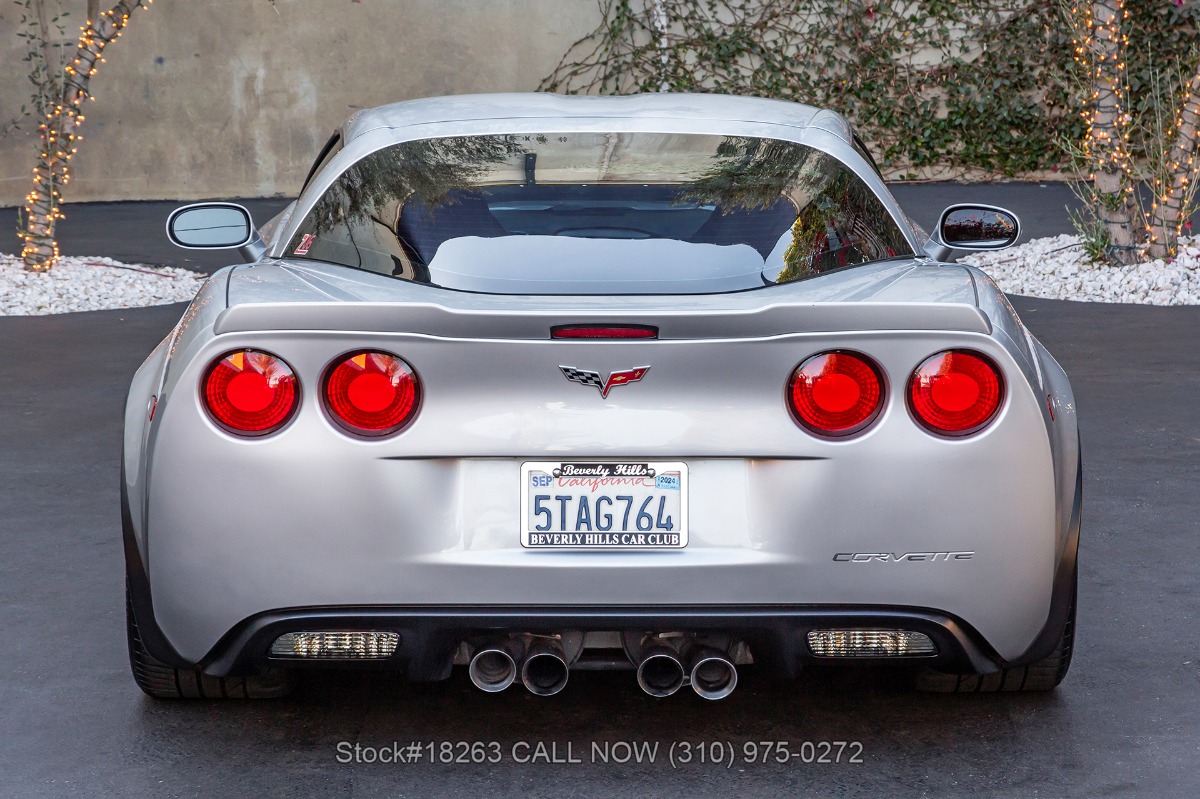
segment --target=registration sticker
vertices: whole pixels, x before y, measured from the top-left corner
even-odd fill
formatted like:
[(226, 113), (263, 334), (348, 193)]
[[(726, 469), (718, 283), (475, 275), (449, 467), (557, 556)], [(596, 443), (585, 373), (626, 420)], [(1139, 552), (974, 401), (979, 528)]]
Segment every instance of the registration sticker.
[(620, 462), (556, 462), (524, 462), (521, 469), (522, 545), (528, 548), (551, 549), (678, 549), (687, 545), (687, 465), (681, 462), (624, 461)]

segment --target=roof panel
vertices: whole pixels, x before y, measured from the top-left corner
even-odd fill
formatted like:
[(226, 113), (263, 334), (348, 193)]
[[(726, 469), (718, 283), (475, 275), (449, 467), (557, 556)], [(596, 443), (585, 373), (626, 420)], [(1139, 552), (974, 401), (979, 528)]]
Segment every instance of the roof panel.
[(508, 93), (463, 95), (405, 101), (359, 112), (347, 122), (347, 139), (352, 139), (372, 130), (435, 123), (488, 119), (523, 118), (567, 119), (572, 118), (661, 118), (719, 120), (771, 123), (803, 128), (814, 125), (850, 141), (850, 127), (840, 115), (801, 104), (760, 98), (713, 94), (652, 93), (624, 96), (571, 96), (543, 93)]

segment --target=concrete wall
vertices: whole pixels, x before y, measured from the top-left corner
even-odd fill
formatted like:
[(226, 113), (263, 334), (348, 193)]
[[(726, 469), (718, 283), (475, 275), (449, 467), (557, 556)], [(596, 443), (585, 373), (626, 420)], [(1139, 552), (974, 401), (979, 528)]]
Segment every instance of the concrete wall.
[[(601, 20), (596, 0), (277, 0), (277, 13), (266, 0), (158, 0), (148, 12), (137, 12), (124, 36), (110, 48), (92, 86), (97, 101), (90, 103), (67, 202), (140, 199), (187, 199), (294, 194), (332, 129), (358, 108), (424, 96), (478, 92), (533, 90), (573, 42), (593, 30)], [(20, 16), (8, 0), (0, 4), (0, 127), (13, 117), (29, 96), (24, 40), (15, 37)], [(28, 189), (36, 123), (30, 120), (0, 140), (0, 206), (19, 205)], [(84, 17), (85, 0), (53, 0), (70, 11), (68, 36), (76, 32)]]

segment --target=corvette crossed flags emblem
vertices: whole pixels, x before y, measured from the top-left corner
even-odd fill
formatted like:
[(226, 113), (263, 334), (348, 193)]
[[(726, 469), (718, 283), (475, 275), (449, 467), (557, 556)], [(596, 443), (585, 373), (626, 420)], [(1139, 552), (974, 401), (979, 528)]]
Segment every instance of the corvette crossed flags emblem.
[(568, 380), (582, 384), (596, 387), (601, 393), (602, 398), (606, 398), (612, 388), (630, 383), (640, 381), (649, 370), (650, 366), (637, 367), (632, 369), (612, 372), (607, 379), (602, 379), (601, 374), (595, 371), (583, 370), (570, 366), (559, 366), (560, 370)]

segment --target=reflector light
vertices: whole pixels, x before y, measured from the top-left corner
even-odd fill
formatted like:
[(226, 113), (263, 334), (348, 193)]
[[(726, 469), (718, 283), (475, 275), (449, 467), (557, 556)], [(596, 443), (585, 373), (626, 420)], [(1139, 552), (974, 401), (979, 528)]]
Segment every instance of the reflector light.
[(324, 393), (326, 406), (335, 422), (348, 431), (362, 436), (384, 436), (397, 432), (410, 421), (418, 406), (420, 391), (419, 381), (415, 373), (407, 363), (392, 354), (373, 351), (362, 351), (346, 356), (330, 369), (326, 377)]
[(298, 385), (293, 371), (284, 361), (269, 353), (253, 350), (239, 350), (220, 357), (210, 365), (202, 384), (204, 405), (215, 422), (227, 431), (242, 435), (266, 435), (279, 429), (292, 417), (298, 405)]
[(292, 658), (354, 660), (383, 659), (391, 657), (396, 650), (400, 640), (399, 634), (392, 632), (364, 631), (360, 632), (342, 631), (288, 633), (277, 638), (271, 647), (270, 656)]
[(817, 354), (807, 359), (796, 368), (792, 375), (789, 387), (790, 404), (795, 416), (804, 427), (824, 436), (846, 436), (863, 430), (875, 420), (882, 406), (883, 394), (883, 381), (878, 367), (864, 356), (847, 352), (836, 351)]
[(657, 328), (645, 326), (587, 326), (582, 325), (552, 328), (551, 335), (553, 339), (653, 339), (657, 338)]
[(878, 629), (831, 629), (827, 630), (812, 630), (807, 635), (808, 644), (814, 655), (825, 657), (888, 657), (925, 656), (937, 654), (937, 647), (927, 635), (913, 631)]
[(930, 431), (947, 436), (962, 436), (977, 432), (987, 426), (995, 416), (1003, 400), (1004, 387), (1000, 370), (990, 359), (979, 353), (957, 350), (936, 353), (918, 366), (909, 383), (909, 405), (916, 419)]

